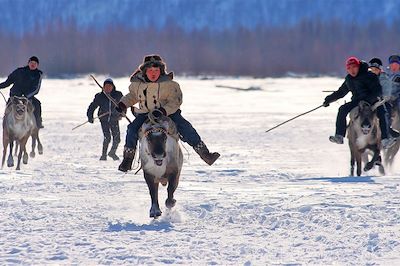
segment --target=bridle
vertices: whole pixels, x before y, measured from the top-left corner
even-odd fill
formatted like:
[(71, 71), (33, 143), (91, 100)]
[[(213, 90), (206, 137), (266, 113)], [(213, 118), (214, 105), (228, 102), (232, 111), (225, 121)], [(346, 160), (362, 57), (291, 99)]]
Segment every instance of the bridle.
[(149, 135), (155, 133), (163, 133), (167, 135), (168, 134), (167, 130), (161, 127), (157, 127), (155, 128), (151, 128), (148, 130), (144, 132), (143, 136), (147, 138), (148, 136)]

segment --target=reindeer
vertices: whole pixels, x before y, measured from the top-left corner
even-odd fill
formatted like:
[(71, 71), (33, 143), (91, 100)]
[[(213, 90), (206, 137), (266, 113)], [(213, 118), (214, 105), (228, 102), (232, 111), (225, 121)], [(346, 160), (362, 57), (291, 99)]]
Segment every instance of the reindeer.
[[(381, 145), (380, 141), (381, 139), (381, 133), (378, 122), (378, 119), (375, 112), (376, 106), (372, 106), (367, 102), (361, 101), (358, 106), (353, 109), (350, 113), (350, 121), (348, 127), (348, 136), (351, 155), (351, 160), (350, 164), (351, 168), (350, 175), (354, 176), (354, 164), (356, 161), (357, 167), (357, 176), (361, 176), (361, 171), (362, 161), (365, 163), (364, 171), (368, 171), (378, 164), (380, 173), (384, 175), (384, 167), (382, 166), (380, 153)], [(372, 152), (372, 159), (368, 162), (368, 155)]]
[[(384, 162), (386, 167), (392, 167), (395, 157), (399, 150), (400, 146), (400, 141), (396, 141), (394, 145), (390, 147), (386, 150), (384, 150)], [(400, 116), (399, 109), (396, 103), (394, 101), (392, 109), (391, 125), (391, 128), (398, 131), (400, 130)]]
[(161, 115), (156, 117), (149, 113), (149, 120), (142, 125), (139, 134), (139, 143), (140, 145), (139, 152), (145, 180), (148, 186), (151, 199), (150, 217), (155, 218), (161, 216), (161, 212), (158, 201), (158, 187), (160, 182), (164, 186), (168, 185), (168, 196), (165, 203), (167, 208), (171, 208), (175, 206), (176, 202), (174, 198), (174, 193), (178, 185), (183, 162), (183, 155), (178, 143), (179, 139), (177, 130), (175, 124), (170, 118)]
[(4, 166), (7, 149), (8, 145), (10, 145), (10, 150), (7, 162), (8, 167), (14, 167), (14, 161), (12, 153), (13, 147), (13, 142), (16, 141), (20, 147), (18, 155), (18, 160), (16, 170), (20, 170), (20, 162), (23, 155), (23, 163), (26, 164), (28, 163), (28, 155), (26, 151), (26, 143), (28, 139), (33, 133), (36, 129), (37, 130), (35, 118), (33, 114), (34, 107), (30, 101), (25, 97), (12, 96), (9, 101), (6, 108), (5, 113), (3, 120), (3, 148), (2, 167)]

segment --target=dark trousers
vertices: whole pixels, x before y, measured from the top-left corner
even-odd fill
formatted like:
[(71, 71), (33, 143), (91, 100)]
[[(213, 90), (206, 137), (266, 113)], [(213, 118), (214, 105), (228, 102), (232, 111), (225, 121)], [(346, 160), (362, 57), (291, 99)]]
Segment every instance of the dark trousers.
[[(340, 107), (338, 113), (336, 123), (336, 134), (344, 137), (346, 133), (347, 125), (346, 118), (347, 116), (353, 108), (357, 107), (360, 101), (353, 101), (346, 103)], [(381, 137), (382, 139), (386, 139), (388, 135), (388, 126), (387, 117), (385, 109), (383, 105), (382, 105), (377, 108), (376, 112), (379, 120), (379, 124), (381, 131)]]
[(34, 111), (33, 113), (35, 117), (38, 128), (39, 127), (42, 125), (42, 120), (41, 113), (42, 115), (41, 103), (37, 98), (33, 97), (30, 99), (34, 107)]
[[(186, 142), (193, 147), (199, 144), (201, 140), (200, 136), (190, 123), (181, 115), (181, 110), (179, 110), (173, 114), (169, 116), (174, 122), (180, 135), (182, 136), (182, 140)], [(132, 123), (128, 125), (127, 133), (126, 138), (126, 143), (125, 147), (130, 148), (136, 148), (137, 143), (138, 139), (138, 133), (140, 128), (147, 119), (147, 114), (139, 114)]]
[(109, 120), (111, 121), (105, 120), (100, 120), (103, 133), (104, 137), (103, 143), (103, 147), (106, 146), (108, 147), (108, 145), (111, 141), (111, 136), (113, 140), (111, 150), (116, 150), (120, 141), (120, 136), (119, 121), (117, 120)]

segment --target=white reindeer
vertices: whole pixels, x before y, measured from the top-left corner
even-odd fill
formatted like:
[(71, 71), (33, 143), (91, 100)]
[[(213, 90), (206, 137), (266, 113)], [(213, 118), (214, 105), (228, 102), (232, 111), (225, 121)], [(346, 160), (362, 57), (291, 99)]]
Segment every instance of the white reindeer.
[(14, 167), (14, 161), (12, 153), (13, 146), (14, 140), (20, 145), (18, 156), (18, 160), (16, 170), (20, 170), (20, 163), (23, 154), (23, 163), (26, 164), (28, 163), (28, 155), (26, 151), (26, 143), (29, 137), (33, 134), (36, 129), (37, 132), (36, 122), (33, 113), (34, 108), (31, 102), (25, 97), (12, 96), (9, 101), (6, 108), (5, 113), (3, 120), (3, 150), (2, 167), (4, 166), (8, 145), (10, 145), (10, 150), (7, 162), (8, 167)]
[(146, 182), (148, 186), (151, 198), (151, 202), (150, 217), (156, 218), (162, 214), (158, 201), (158, 189), (159, 183), (165, 186), (168, 184), (168, 197), (165, 203), (167, 208), (171, 208), (175, 206), (176, 201), (174, 198), (174, 193), (178, 185), (183, 162), (183, 156), (178, 142), (179, 140), (178, 133), (175, 124), (170, 118), (163, 116), (156, 118), (149, 114), (150, 121), (145, 122), (140, 131), (139, 138), (140, 145), (139, 154)]

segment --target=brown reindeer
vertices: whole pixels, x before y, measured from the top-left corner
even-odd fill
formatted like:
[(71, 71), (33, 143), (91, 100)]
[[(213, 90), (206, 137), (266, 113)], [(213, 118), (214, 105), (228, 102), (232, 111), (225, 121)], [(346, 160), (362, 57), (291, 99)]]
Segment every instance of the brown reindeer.
[(140, 137), (139, 141), (140, 143), (139, 155), (140, 157), (145, 179), (148, 186), (151, 199), (150, 217), (156, 218), (162, 214), (158, 201), (158, 189), (159, 183), (165, 186), (168, 184), (168, 197), (165, 203), (167, 208), (172, 208), (175, 204), (174, 193), (178, 185), (183, 162), (183, 155), (178, 143), (179, 139), (177, 130), (173, 121), (169, 118), (165, 116), (154, 118), (150, 112), (149, 116), (150, 120), (144, 123), (139, 133)]
[[(362, 161), (365, 163), (364, 171), (368, 171), (378, 164), (380, 173), (384, 175), (384, 167), (382, 166), (380, 153), (381, 145), (380, 141), (381, 139), (381, 133), (375, 111), (376, 107), (371, 105), (367, 102), (361, 101), (358, 106), (351, 111), (350, 116), (350, 121), (348, 127), (348, 136), (351, 155), (351, 160), (350, 164), (351, 168), (350, 175), (354, 176), (354, 167), (355, 161), (357, 166), (357, 176), (360, 176), (362, 171)], [(372, 152), (372, 159), (368, 162), (368, 155)]]
[(18, 160), (16, 170), (20, 170), (20, 162), (23, 155), (23, 163), (26, 164), (28, 163), (28, 155), (26, 151), (26, 143), (29, 137), (37, 130), (36, 125), (35, 119), (33, 113), (34, 108), (31, 102), (25, 97), (12, 96), (9, 101), (6, 108), (5, 113), (3, 120), (3, 148), (2, 167), (4, 166), (8, 145), (10, 145), (10, 150), (7, 162), (8, 167), (14, 167), (14, 161), (12, 153), (14, 141), (15, 141), (20, 145), (18, 156)]

